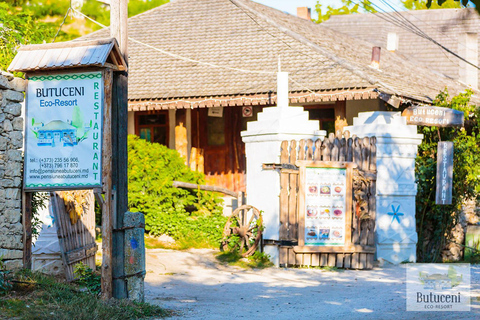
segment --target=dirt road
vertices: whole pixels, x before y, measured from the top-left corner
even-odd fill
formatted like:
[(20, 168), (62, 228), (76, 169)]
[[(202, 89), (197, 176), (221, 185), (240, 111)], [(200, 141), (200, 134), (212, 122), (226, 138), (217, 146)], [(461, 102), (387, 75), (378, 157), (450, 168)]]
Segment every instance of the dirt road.
[(472, 266), (471, 278), (473, 299), (471, 312), (406, 312), (406, 302), (405, 265), (383, 267), (368, 271), (343, 270), (335, 271), (324, 271), (317, 269), (294, 269), (272, 268), (261, 270), (246, 270), (217, 264), (212, 250), (173, 251), (169, 250), (156, 249), (147, 251), (147, 272), (145, 288), (146, 301), (179, 311), (180, 315), (171, 319), (327, 319), (480, 319), (480, 266)]

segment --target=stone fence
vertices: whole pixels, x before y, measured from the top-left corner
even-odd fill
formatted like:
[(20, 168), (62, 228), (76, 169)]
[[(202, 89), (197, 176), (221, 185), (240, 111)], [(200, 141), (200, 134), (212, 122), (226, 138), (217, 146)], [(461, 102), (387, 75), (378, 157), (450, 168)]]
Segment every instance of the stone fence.
[(22, 105), (26, 83), (23, 79), (14, 77), (11, 74), (0, 71), (0, 257), (4, 262), (7, 269), (12, 269), (22, 267), (23, 249), (22, 237), (23, 239), (22, 212), (21, 205), (22, 201), (23, 133), (24, 121), (22, 117)]

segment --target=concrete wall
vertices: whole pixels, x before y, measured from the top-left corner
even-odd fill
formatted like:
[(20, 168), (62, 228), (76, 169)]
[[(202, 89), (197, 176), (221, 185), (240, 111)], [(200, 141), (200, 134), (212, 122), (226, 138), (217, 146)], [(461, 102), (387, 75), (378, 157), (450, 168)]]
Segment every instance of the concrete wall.
[(346, 103), (346, 118), (349, 125), (353, 125), (353, 118), (358, 116), (359, 112), (378, 111), (386, 111), (385, 102), (379, 99), (369, 99), (367, 100), (348, 100)]
[(23, 137), (24, 121), (22, 117), (22, 105), (26, 83), (23, 79), (18, 78), (14, 78), (11, 74), (0, 72), (0, 257), (3, 259), (7, 269), (19, 268), (23, 266), (22, 260), (23, 256), (23, 245), (22, 241), (23, 233), (23, 228), (21, 220), (22, 214), (21, 204), (22, 202), (22, 191)]

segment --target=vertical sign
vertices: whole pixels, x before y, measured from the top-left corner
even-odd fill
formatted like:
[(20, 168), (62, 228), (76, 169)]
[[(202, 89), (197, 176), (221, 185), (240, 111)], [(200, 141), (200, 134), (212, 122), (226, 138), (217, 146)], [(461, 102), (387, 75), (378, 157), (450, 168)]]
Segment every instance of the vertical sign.
[(68, 189), (101, 187), (101, 167), (103, 96), (103, 81), (101, 72), (89, 72), (87, 73), (76, 73), (33, 76), (29, 78), (26, 103), (27, 116), (26, 120), (25, 159), (24, 179), (25, 189)]
[(437, 158), (437, 163), (436, 186), (436, 204), (447, 205), (452, 203), (453, 172), (453, 142), (449, 141), (441, 141), (438, 143)]
[(304, 242), (306, 246), (345, 246), (345, 241), (346, 199), (347, 177), (347, 170), (344, 168), (330, 168), (306, 167), (305, 176), (305, 209), (303, 213), (305, 218), (305, 235)]

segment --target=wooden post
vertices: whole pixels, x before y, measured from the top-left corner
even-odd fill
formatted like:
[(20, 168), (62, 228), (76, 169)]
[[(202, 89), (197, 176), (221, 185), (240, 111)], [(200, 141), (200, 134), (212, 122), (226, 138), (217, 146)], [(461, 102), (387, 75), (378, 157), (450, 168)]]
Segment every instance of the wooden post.
[[(112, 159), (112, 197), (107, 200), (112, 202), (113, 221), (112, 252), (112, 296), (119, 299), (128, 298), (124, 268), (125, 258), (123, 220), (124, 214), (128, 209), (128, 181), (127, 177), (128, 159), (127, 143), (128, 109), (128, 74), (125, 72), (116, 72), (113, 74), (112, 107)], [(111, 0), (111, 36), (117, 40), (120, 50), (127, 64), (128, 60), (127, 48), (128, 44), (127, 21), (128, 17), (128, 1), (116, 0)]]
[(24, 195), (24, 205), (23, 224), (24, 228), (23, 237), (23, 264), (25, 269), (31, 269), (32, 244), (32, 193), (27, 191)]
[(112, 70), (106, 69), (103, 73), (104, 84), (103, 137), (102, 166), (102, 193), (105, 195), (105, 199), (102, 203), (102, 273), (101, 277), (102, 299), (110, 299), (112, 295), (112, 245), (113, 219), (114, 214), (112, 204), (112, 129), (111, 123), (112, 117), (111, 113), (112, 105), (112, 95), (113, 77)]

